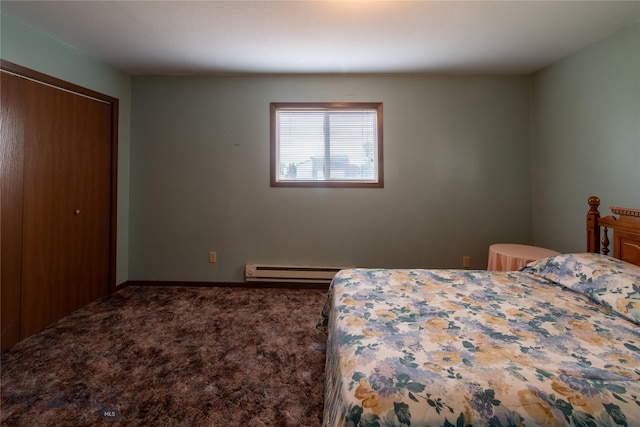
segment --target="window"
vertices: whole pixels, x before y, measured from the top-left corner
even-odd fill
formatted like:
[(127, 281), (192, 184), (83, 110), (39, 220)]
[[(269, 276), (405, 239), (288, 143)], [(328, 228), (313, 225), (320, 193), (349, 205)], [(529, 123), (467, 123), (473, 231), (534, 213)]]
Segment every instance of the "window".
[(383, 187), (382, 140), (382, 103), (271, 103), (271, 186), (342, 187)]

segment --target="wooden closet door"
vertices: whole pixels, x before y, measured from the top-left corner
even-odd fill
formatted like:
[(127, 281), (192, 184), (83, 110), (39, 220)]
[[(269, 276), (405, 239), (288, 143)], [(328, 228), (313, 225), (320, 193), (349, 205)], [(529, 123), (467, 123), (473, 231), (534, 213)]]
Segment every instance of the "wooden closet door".
[(0, 139), (1, 143), (0, 170), (0, 228), (1, 232), (0, 245), (0, 284), (1, 320), (1, 347), (4, 350), (20, 340), (20, 313), (22, 228), (23, 170), (24, 109), (23, 94), (28, 81), (2, 72), (0, 76), (1, 98)]
[(21, 339), (40, 331), (50, 324), (109, 292), (110, 232), (111, 107), (107, 103), (31, 81), (25, 97), (26, 109), (24, 148), (23, 249), (22, 258), (21, 319)]

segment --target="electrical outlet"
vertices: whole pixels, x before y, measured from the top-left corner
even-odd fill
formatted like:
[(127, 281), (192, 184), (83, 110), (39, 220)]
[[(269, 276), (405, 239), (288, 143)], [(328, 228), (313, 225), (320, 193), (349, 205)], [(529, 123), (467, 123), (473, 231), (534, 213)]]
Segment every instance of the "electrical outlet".
[(209, 254), (209, 262), (212, 263), (216, 263), (217, 259), (217, 253), (213, 251), (212, 250)]
[(467, 269), (471, 267), (471, 263), (470, 256), (463, 256), (463, 268)]

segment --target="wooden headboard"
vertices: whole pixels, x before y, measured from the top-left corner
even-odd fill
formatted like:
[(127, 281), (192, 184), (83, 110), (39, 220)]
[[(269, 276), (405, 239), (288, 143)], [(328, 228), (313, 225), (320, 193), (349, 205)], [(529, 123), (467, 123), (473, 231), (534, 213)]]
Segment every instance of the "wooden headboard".
[(631, 208), (613, 207), (609, 208), (613, 215), (601, 217), (598, 209), (600, 204), (600, 198), (593, 196), (588, 198), (588, 203), (590, 207), (587, 216), (587, 251), (593, 253), (601, 253), (606, 255), (610, 252), (609, 247), (610, 243), (608, 230), (613, 230), (613, 256), (624, 261), (640, 266), (640, 209)]

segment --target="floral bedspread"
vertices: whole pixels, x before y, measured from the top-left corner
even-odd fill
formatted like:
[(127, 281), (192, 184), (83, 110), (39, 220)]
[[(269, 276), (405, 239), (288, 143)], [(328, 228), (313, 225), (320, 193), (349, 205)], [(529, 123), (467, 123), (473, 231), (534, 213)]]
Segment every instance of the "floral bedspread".
[[(332, 283), (323, 312), (321, 324), (328, 332), (323, 426), (502, 426), (640, 426), (640, 325), (616, 312), (610, 305), (600, 305), (590, 296), (548, 280), (532, 272), (498, 272), (451, 270), (416, 270), (352, 269), (339, 272)], [(640, 280), (628, 288), (639, 290)]]

